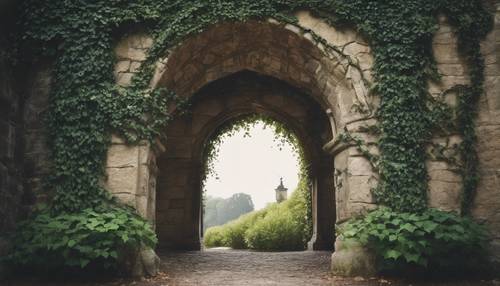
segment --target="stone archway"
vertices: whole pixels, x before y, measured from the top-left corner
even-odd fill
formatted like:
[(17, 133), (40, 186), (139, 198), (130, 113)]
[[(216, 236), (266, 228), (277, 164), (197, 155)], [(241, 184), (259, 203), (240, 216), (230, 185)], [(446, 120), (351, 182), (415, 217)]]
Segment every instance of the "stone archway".
[(250, 72), (243, 71), (216, 81), (204, 87), (193, 96), (188, 114), (176, 118), (166, 129), (166, 151), (157, 158), (158, 167), (156, 201), (156, 227), (161, 247), (188, 249), (199, 249), (201, 233), (202, 196), (203, 152), (206, 144), (220, 127), (238, 118), (253, 114), (262, 114), (281, 122), (295, 133), (304, 149), (305, 159), (309, 165), (312, 197), (313, 229), (313, 237), (310, 243), (310, 249), (333, 249), (333, 231), (335, 220), (334, 188), (333, 183), (333, 161), (321, 148), (331, 137), (331, 127), (327, 116), (316, 102), (282, 81)]
[[(330, 248), (333, 241), (333, 221), (342, 222), (375, 206), (370, 190), (376, 183), (377, 178), (369, 162), (354, 146), (342, 140), (340, 134), (345, 131), (364, 139), (369, 145), (376, 139), (366, 133), (367, 127), (376, 123), (372, 113), (377, 102), (367, 94), (370, 80), (371, 57), (370, 48), (353, 30), (338, 31), (306, 12), (298, 12), (299, 25), (283, 24), (275, 20), (217, 24), (203, 32), (187, 39), (173, 49), (165, 53), (165, 57), (156, 63), (156, 69), (150, 87), (166, 87), (181, 96), (194, 102), (211, 86), (224, 81), (234, 75), (246, 71), (269, 78), (294, 91), (284, 96), (277, 92), (273, 92), (260, 99), (254, 95), (249, 97), (256, 102), (249, 103), (241, 109), (225, 105), (220, 114), (199, 114), (201, 119), (193, 117), (191, 123), (200, 135), (200, 139), (188, 142), (171, 136), (164, 142), (159, 141), (152, 146), (147, 143), (137, 147), (128, 147), (116, 137), (108, 155), (108, 189), (123, 201), (136, 207), (140, 214), (152, 221), (156, 225), (159, 236), (165, 247), (199, 248), (199, 237), (200, 199), (195, 197), (196, 193), (191, 192), (190, 198), (167, 198), (168, 203), (161, 203), (164, 195), (173, 196), (177, 191), (163, 190), (164, 184), (176, 184), (182, 190), (181, 180), (199, 186), (200, 162), (184, 167), (195, 171), (193, 176), (179, 174), (182, 164), (174, 164), (170, 168), (164, 164), (165, 154), (183, 154), (196, 158), (193, 154), (200, 154), (202, 143), (216, 127), (239, 115), (247, 113), (266, 113), (290, 125), (294, 122), (293, 116), (287, 116), (285, 108), (272, 105), (273, 98), (294, 98), (291, 94), (301, 94), (317, 106), (312, 115), (323, 118), (329, 130), (302, 137), (321, 137), (313, 153), (319, 158), (315, 164), (319, 180), (315, 190), (328, 189), (332, 195), (331, 200), (320, 198), (327, 192), (316, 193), (316, 202), (334, 202), (336, 214), (325, 215), (320, 211), (315, 214), (317, 220), (312, 248)], [(131, 78), (146, 57), (147, 51), (152, 41), (146, 35), (133, 35), (121, 42), (116, 49), (119, 60), (116, 67), (117, 83), (128, 86)], [(183, 233), (183, 240), (168, 238), (168, 233)], [(189, 222), (177, 227), (165, 221), (182, 221), (186, 218)], [(174, 123), (164, 132), (178, 132)], [(244, 98), (239, 92), (232, 92), (240, 95), (231, 97), (238, 101)], [(216, 115), (221, 116), (210, 124), (208, 118)], [(298, 123), (296, 129), (305, 128)], [(188, 188), (200, 190), (198, 186)], [(205, 111), (212, 107), (203, 107)]]

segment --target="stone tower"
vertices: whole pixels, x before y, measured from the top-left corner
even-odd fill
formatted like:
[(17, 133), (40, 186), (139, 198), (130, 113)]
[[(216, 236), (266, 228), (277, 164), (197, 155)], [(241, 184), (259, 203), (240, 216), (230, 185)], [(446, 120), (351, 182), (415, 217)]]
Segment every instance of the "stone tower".
[(287, 198), (287, 191), (288, 189), (284, 187), (283, 183), (283, 179), (281, 177), (280, 179), (280, 185), (275, 189), (276, 195), (276, 201), (279, 203), (286, 200)]

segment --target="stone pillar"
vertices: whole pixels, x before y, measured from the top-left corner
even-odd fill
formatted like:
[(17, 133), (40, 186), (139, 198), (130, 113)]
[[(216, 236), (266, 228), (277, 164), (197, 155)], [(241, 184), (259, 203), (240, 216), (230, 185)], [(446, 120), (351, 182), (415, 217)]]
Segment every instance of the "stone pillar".
[(334, 238), (335, 217), (335, 191), (333, 187), (333, 171), (330, 166), (333, 165), (327, 160), (333, 160), (330, 156), (325, 156), (322, 160), (322, 164), (317, 169), (317, 173), (313, 180), (312, 189), (313, 234), (308, 246), (308, 250), (333, 250)]
[[(337, 224), (341, 224), (352, 218), (359, 216), (377, 207), (372, 194), (372, 190), (377, 184), (377, 175), (368, 159), (360, 152), (356, 146), (335, 139), (324, 147), (327, 150), (334, 156), (335, 168), (334, 174), (335, 184), (336, 218)], [(338, 237), (335, 238), (335, 251), (332, 257), (332, 271), (335, 275), (346, 276), (370, 276), (375, 274), (375, 260), (372, 253), (367, 249), (356, 243), (349, 241), (343, 241)], [(375, 139), (364, 133), (357, 133), (354, 129), (351, 135), (363, 138), (373, 153), (377, 151), (373, 146)]]
[(156, 169), (155, 158), (151, 145), (147, 142), (142, 142), (136, 146), (128, 146), (124, 141), (114, 135), (108, 152), (106, 168), (107, 174), (105, 185), (108, 190), (124, 204), (134, 207), (140, 215), (148, 220), (154, 225), (155, 217), (155, 197), (156, 179), (155, 175)]

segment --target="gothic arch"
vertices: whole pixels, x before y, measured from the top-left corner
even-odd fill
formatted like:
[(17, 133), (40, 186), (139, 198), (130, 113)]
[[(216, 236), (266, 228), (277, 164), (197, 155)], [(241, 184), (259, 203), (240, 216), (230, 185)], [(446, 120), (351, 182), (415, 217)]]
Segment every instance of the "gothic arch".
[[(255, 114), (262, 114), (282, 123), (295, 133), (304, 149), (305, 159), (310, 166), (310, 175), (311, 185), (314, 234), (310, 245), (311, 249), (333, 249), (333, 229), (335, 220), (333, 182), (327, 174), (333, 174), (333, 160), (322, 150), (322, 146), (331, 138), (331, 127), (327, 116), (316, 102), (287, 84), (274, 78), (259, 75), (253, 72), (240, 72), (209, 84), (194, 95), (190, 113), (175, 119), (166, 129), (165, 153), (158, 157), (157, 217), (156, 222), (160, 243), (160, 247), (198, 249), (200, 248), (202, 181), (204, 163), (203, 156), (207, 142), (216, 134), (220, 127), (244, 116)], [(186, 178), (180, 182), (174, 178)], [(176, 215), (176, 219), (169, 217)]]
[[(198, 34), (190, 37), (165, 53), (163, 58), (157, 61), (155, 72), (150, 84), (151, 88), (166, 87), (190, 101), (196, 101), (214, 83), (226, 82), (226, 87), (232, 83), (226, 80), (240, 74), (251, 73), (269, 78), (294, 91), (282, 98), (293, 98), (292, 93), (301, 94), (317, 106), (313, 115), (323, 118), (328, 128), (314, 152), (320, 163), (315, 164), (320, 181), (315, 189), (329, 189), (332, 197), (318, 200), (333, 204), (329, 210), (336, 209), (336, 214), (316, 214), (317, 221), (325, 220), (329, 223), (316, 223), (314, 242), (319, 242), (313, 248), (330, 248), (333, 241), (333, 218), (340, 222), (374, 206), (370, 190), (377, 179), (366, 159), (352, 146), (338, 139), (338, 134), (347, 130), (361, 136), (369, 142), (374, 140), (364, 132), (362, 128), (374, 123), (372, 111), (375, 101), (367, 94), (370, 78), (371, 58), (370, 49), (356, 33), (348, 30), (338, 31), (306, 12), (298, 12), (298, 25), (284, 24), (272, 19), (265, 21), (254, 20), (241, 23), (223, 23), (217, 24)], [(166, 128), (167, 140), (150, 146), (146, 144), (137, 148), (139, 163), (129, 172), (137, 172), (136, 178), (125, 186), (118, 173), (125, 174), (125, 169), (119, 169), (120, 165), (113, 162), (114, 150), (124, 149), (116, 137), (108, 157), (108, 188), (123, 201), (135, 206), (142, 215), (154, 222), (161, 241), (168, 242), (166, 247), (199, 248), (199, 204), (192, 192), (188, 201), (181, 197), (181, 181), (199, 184), (197, 177), (179, 174), (179, 168), (198, 169), (194, 174), (200, 174), (200, 165), (185, 162), (166, 167), (162, 159), (174, 153), (192, 157), (192, 147), (200, 143), (172, 136), (172, 132), (210, 130), (222, 124), (216, 120), (208, 124), (214, 115), (226, 116), (226, 121), (244, 113), (266, 112), (293, 126), (293, 120), (278, 117), (285, 110), (283, 106), (271, 107), (264, 102), (276, 100), (276, 91), (261, 99), (253, 91), (245, 107), (240, 110), (230, 105), (221, 107), (225, 113), (203, 114), (194, 112), (200, 118), (191, 118), (190, 127), (180, 126), (174, 122)], [(146, 36), (135, 35), (117, 45), (118, 62), (116, 72), (117, 82), (122, 85), (128, 85), (131, 78), (145, 58), (152, 41)], [(164, 221), (182, 221), (186, 214), (194, 214), (181, 226), (161, 226)], [(166, 204), (161, 203), (163, 193), (180, 196), (169, 201), (167, 210), (161, 210)], [(184, 232), (182, 239), (166, 238), (165, 233)], [(177, 187), (171, 191), (160, 191), (167, 180)], [(231, 100), (242, 101), (246, 96), (236, 91)], [(209, 112), (218, 104), (207, 102), (203, 108)], [(207, 140), (208, 136), (197, 134), (197, 140)], [(120, 186), (132, 189), (126, 192), (120, 191)], [(302, 137), (322, 137), (318, 133)], [(320, 196), (328, 192), (317, 192)]]

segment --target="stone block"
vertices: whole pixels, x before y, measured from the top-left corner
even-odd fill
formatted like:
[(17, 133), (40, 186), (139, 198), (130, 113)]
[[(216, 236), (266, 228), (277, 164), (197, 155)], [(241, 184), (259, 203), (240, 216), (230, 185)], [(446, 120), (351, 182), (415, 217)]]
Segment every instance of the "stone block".
[(193, 138), (185, 136), (187, 137), (169, 137), (167, 140), (167, 145), (168, 147), (166, 151), (166, 156), (169, 158), (191, 158), (192, 156), (192, 139)]
[(184, 213), (184, 209), (168, 209), (166, 213), (166, 218), (165, 222), (168, 224), (182, 224), (185, 217)]
[(348, 159), (348, 163), (347, 168), (349, 175), (354, 176), (369, 176), (373, 174), (373, 172), (372, 167), (370, 162), (367, 158), (363, 157), (349, 157)]
[(203, 104), (199, 104), (194, 106), (192, 110), (193, 114), (198, 114), (202, 115), (215, 116), (222, 112), (224, 108), (223, 102), (218, 98), (208, 98), (203, 101)]
[(266, 103), (278, 108), (283, 106), (286, 100), (286, 99), (283, 95), (274, 93), (268, 93), (270, 94), (265, 94), (263, 97), (263, 101)]
[(433, 49), (434, 57), (437, 63), (442, 64), (461, 64), (463, 61), (459, 55), (457, 49), (457, 45), (452, 43), (447, 43), (449, 44), (433, 44)]
[(138, 177), (138, 167), (124, 167), (122, 168), (107, 168), (107, 174), (106, 187), (111, 193), (115, 194), (132, 195), (135, 197), (137, 191)]
[(139, 146), (136, 147), (140, 150), (138, 150), (138, 161), (140, 165), (149, 165), (152, 161), (153, 160), (152, 156), (155, 155), (151, 152), (153, 151), (149, 141), (142, 141)]
[(116, 197), (119, 202), (126, 205), (136, 208), (136, 197), (134, 194), (126, 193), (114, 193), (113, 196)]
[(500, 110), (500, 76), (488, 76), (486, 77), (485, 86), (487, 99), (489, 110), (492, 111)]
[(142, 49), (134, 48), (130, 48), (128, 49), (127, 58), (133, 61), (139, 61), (141, 62), (146, 60), (146, 51)]
[(128, 60), (120, 60), (115, 66), (115, 75), (118, 75), (119, 73), (128, 72), (130, 67), (130, 61)]
[(299, 24), (303, 27), (311, 30), (326, 40), (330, 44), (338, 46), (342, 46), (350, 42), (354, 42), (358, 38), (355, 31), (350, 29), (338, 30), (332, 27), (324, 21), (313, 16), (307, 11), (300, 11), (296, 13)]
[(376, 257), (372, 251), (353, 241), (342, 241), (338, 238), (335, 243), (335, 251), (332, 256), (331, 269), (333, 275), (348, 277), (374, 277), (377, 273)]
[(117, 84), (123, 87), (126, 87), (130, 85), (132, 81), (133, 73), (120, 73), (116, 76), (116, 80)]
[(479, 183), (475, 199), (472, 208), (472, 213), (475, 218), (479, 220), (494, 223), (496, 218), (497, 223), (500, 223), (500, 190), (498, 187), (500, 184), (500, 168), (498, 171), (498, 175), (492, 174), (487, 175), (483, 173), (481, 175), (481, 179)]
[(436, 208), (445, 211), (454, 211), (460, 213), (461, 208), (461, 204), (462, 182), (456, 182), (440, 180), (429, 180), (429, 184), (428, 203), (429, 207)]
[(149, 219), (149, 215), (148, 217), (149, 212), (148, 207), (149, 209), (148, 197), (143, 195), (139, 195), (141, 196), (136, 196), (136, 202), (135, 207), (137, 211), (138, 214), (142, 217), (146, 219)]
[(106, 167), (111, 168), (138, 167), (140, 162), (139, 161), (139, 152), (140, 148), (137, 146), (132, 146), (113, 144), (108, 150), (107, 160)]
[(165, 190), (165, 194), (167, 198), (172, 199), (182, 199), (186, 197), (186, 188), (183, 186), (169, 186), (168, 189)]
[(148, 196), (150, 193), (150, 188), (151, 186), (149, 181), (155, 178), (151, 178), (150, 171), (150, 167), (147, 165), (142, 164), (138, 168), (139, 172), (138, 176), (138, 180), (137, 195)]
[(132, 61), (130, 64), (129, 72), (130, 71), (132, 73), (137, 73), (139, 70), (142, 63), (137, 61)]
[(347, 202), (346, 206), (346, 210), (344, 220), (363, 215), (372, 210), (376, 209), (377, 205), (373, 203), (357, 202)]
[(348, 176), (347, 182), (349, 189), (348, 193), (349, 195), (349, 203), (365, 203), (370, 204), (374, 203), (374, 199), (372, 193), (372, 189), (377, 186), (377, 180), (372, 176)]
[(171, 122), (167, 125), (166, 129), (166, 133), (170, 136), (181, 137), (187, 134), (187, 133), (190, 128), (190, 124), (188, 124), (187, 120), (181, 120), (179, 117), (178, 119)]

